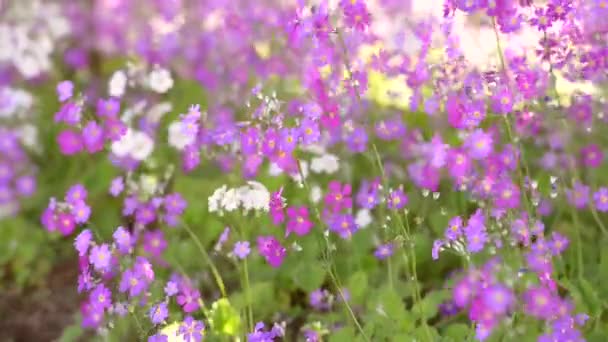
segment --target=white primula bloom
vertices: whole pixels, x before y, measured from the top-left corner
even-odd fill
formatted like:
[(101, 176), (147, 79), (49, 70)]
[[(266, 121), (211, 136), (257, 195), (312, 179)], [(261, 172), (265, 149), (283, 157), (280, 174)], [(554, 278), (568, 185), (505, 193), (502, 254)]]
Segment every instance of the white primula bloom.
[(227, 211), (233, 211), (237, 209), (240, 205), (241, 203), (241, 199), (237, 190), (238, 189), (229, 189), (229, 190), (225, 192), (223, 198), (222, 196), (221, 201), (220, 203), (222, 208)]
[(112, 76), (109, 82), (109, 95), (115, 97), (121, 97), (125, 93), (127, 82), (127, 76), (123, 70), (117, 70)]
[(213, 194), (208, 198), (208, 206), (209, 212), (215, 212), (219, 210), (220, 208), (220, 203), (221, 199), (224, 195), (227, 189), (227, 185), (223, 185), (223, 186), (215, 190)]
[(140, 131), (134, 132), (132, 150), (130, 151), (130, 155), (133, 159), (141, 161), (144, 160), (150, 156), (154, 148), (154, 142), (147, 134)]
[(161, 68), (155, 68), (148, 76), (148, 86), (154, 91), (158, 93), (165, 93), (173, 87), (174, 82), (170, 73), (168, 70)]
[(113, 142), (111, 146), (112, 153), (117, 156), (122, 158), (123, 157), (127, 157), (130, 153), (133, 147), (133, 131), (129, 128), (124, 135), (118, 140)]
[(169, 145), (179, 150), (183, 150), (187, 146), (191, 144), (195, 141), (195, 137), (191, 135), (184, 134), (182, 127), (182, 123), (179, 121), (174, 121), (169, 125), (168, 129), (169, 133), (168, 138)]
[(273, 176), (277, 176), (283, 173), (283, 171), (279, 166), (278, 164), (274, 163), (271, 162), (269, 166), (269, 175)]
[(248, 199), (251, 203), (251, 209), (258, 210), (269, 211), (270, 193), (265, 186), (261, 183), (254, 181), (248, 181), (248, 186), (249, 184), (250, 189), (247, 195)]
[(316, 173), (322, 173), (333, 174), (338, 170), (339, 166), (339, 159), (335, 155), (329, 154), (324, 154), (319, 157), (316, 157), (311, 160), (311, 170)]
[(111, 146), (112, 153), (118, 157), (130, 157), (136, 160), (141, 161), (149, 157), (153, 150), (154, 146), (154, 141), (146, 134), (140, 131), (135, 131), (129, 128), (126, 133), (122, 136), (120, 140), (113, 142)]
[(152, 121), (155, 122), (159, 122), (164, 115), (170, 112), (173, 108), (171, 103), (169, 102), (163, 102), (156, 104), (149, 109), (147, 117)]
[(314, 185), (311, 190), (310, 197), (312, 202), (314, 203), (318, 203), (321, 199), (322, 195), (322, 191), (320, 187), (318, 185)]
[(360, 209), (357, 213), (355, 218), (355, 222), (360, 228), (364, 228), (368, 226), (372, 221), (372, 218), (368, 209)]

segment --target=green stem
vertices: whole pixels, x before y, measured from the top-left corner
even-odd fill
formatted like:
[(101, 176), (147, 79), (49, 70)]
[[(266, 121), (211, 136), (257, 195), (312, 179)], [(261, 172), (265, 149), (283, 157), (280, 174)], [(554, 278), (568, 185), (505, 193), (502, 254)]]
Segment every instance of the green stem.
[(244, 270), (243, 269), (244, 277), (244, 281), (245, 293), (247, 300), (247, 311), (248, 325), (249, 331), (253, 331), (254, 324), (253, 323), (253, 312), (252, 303), (251, 290), (249, 276), (247, 257), (243, 260), (243, 264)]
[(224, 283), (217, 269), (209, 255), (198, 237), (186, 222), (182, 220), (182, 225), (190, 235), (194, 241), (206, 262), (209, 266), (218, 287), (223, 298), (227, 296), (225, 288)]

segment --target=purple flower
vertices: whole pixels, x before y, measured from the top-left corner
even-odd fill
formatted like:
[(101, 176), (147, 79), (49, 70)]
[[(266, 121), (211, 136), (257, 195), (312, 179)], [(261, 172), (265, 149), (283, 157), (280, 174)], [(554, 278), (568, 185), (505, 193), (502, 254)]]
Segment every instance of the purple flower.
[(374, 253), (374, 255), (377, 259), (382, 260), (383, 260), (393, 255), (394, 249), (394, 245), (391, 243), (387, 243), (389, 244), (384, 244), (377, 247)]
[(587, 204), (589, 199), (590, 193), (590, 188), (587, 186), (579, 182), (576, 182), (571, 190), (567, 190), (567, 198), (570, 204), (579, 209), (584, 208)]
[(395, 189), (397, 190), (392, 190), (389, 194), (387, 201), (387, 207), (390, 209), (397, 210), (402, 209), (406, 206), (408, 202), (408, 198), (404, 192), (400, 189)]
[(118, 250), (123, 254), (127, 254), (131, 253), (133, 245), (135, 242), (132, 237), (129, 231), (128, 231), (120, 225), (115, 231), (113, 235), (114, 241)]
[(119, 286), (119, 291), (123, 293), (128, 292), (130, 297), (136, 296), (143, 292), (147, 287), (146, 281), (142, 278), (140, 274), (131, 269), (126, 269), (123, 273)]
[(161, 333), (158, 333), (149, 337), (148, 338), (147, 342), (168, 342), (168, 336)]
[(593, 198), (595, 203), (595, 207), (596, 207), (598, 211), (604, 212), (608, 212), (608, 188), (606, 187), (601, 187), (593, 194)]
[(149, 315), (151, 322), (155, 325), (159, 324), (165, 321), (165, 320), (168, 316), (168, 311), (167, 304), (166, 302), (162, 302), (156, 305), (155, 305), (150, 308)]
[(300, 207), (291, 207), (287, 208), (287, 213), (288, 219), (286, 225), (286, 235), (288, 235), (292, 232), (294, 232), (299, 236), (303, 236), (309, 233), (313, 225), (309, 218), (308, 210), (306, 206), (302, 206)]
[(144, 240), (143, 247), (144, 251), (156, 257), (160, 256), (167, 246), (167, 242), (164, 237), (164, 234), (162, 230), (158, 229), (159, 230), (147, 231), (144, 234)]
[(176, 282), (172, 280), (171, 280), (167, 282), (165, 287), (164, 290), (165, 294), (170, 297), (176, 295), (178, 292), (179, 291), (178, 286)]
[(122, 192), (124, 188), (124, 184), (123, 179), (122, 177), (117, 177), (112, 180), (110, 187), (109, 192), (113, 197), (117, 197)]
[(487, 236), (485, 227), (484, 222), (485, 219), (483, 213), (478, 209), (476, 213), (470, 218), (468, 224), (464, 229), (464, 233), (466, 238), (467, 244), (467, 248), (469, 252), (474, 253), (481, 251), (487, 241)]
[(582, 160), (584, 165), (589, 167), (594, 168), (600, 167), (603, 161), (603, 153), (599, 146), (595, 144), (591, 144), (581, 149), (580, 154), (581, 152)]
[(87, 197), (87, 192), (85, 187), (81, 184), (75, 184), (67, 191), (65, 199), (66, 201), (67, 202), (73, 205), (82, 201), (85, 201)]
[(100, 244), (102, 245), (93, 246), (90, 251), (89, 260), (95, 269), (100, 272), (105, 272), (110, 269), (111, 255), (110, 250), (108, 244)]
[(79, 254), (79, 256), (84, 256), (87, 252), (92, 240), (92, 234), (90, 230), (88, 229), (84, 229), (75, 239), (74, 245)]
[(535, 286), (528, 289), (523, 295), (525, 306), (524, 310), (526, 314), (539, 318), (544, 319), (548, 319), (554, 314), (553, 310), (554, 308), (555, 300), (550, 290), (544, 287), (540, 286)]
[(96, 110), (97, 115), (102, 118), (115, 118), (120, 110), (120, 101), (116, 98), (110, 98), (106, 100), (104, 99), (100, 99), (97, 101)]
[(501, 315), (505, 313), (512, 305), (514, 300), (514, 296), (511, 290), (506, 287), (502, 285), (493, 285), (483, 290), (481, 294), (483, 301), (484, 305), (496, 314)]
[(87, 222), (90, 217), (91, 212), (91, 208), (83, 201), (79, 201), (73, 204), (72, 203), (72, 207), (71, 212), (74, 217), (75, 222), (81, 224)]
[(479, 160), (487, 157), (492, 152), (493, 148), (493, 139), (491, 134), (485, 132), (481, 129), (477, 129), (471, 133), (464, 142), (464, 146), (467, 150), (471, 158)]
[(433, 261), (434, 260), (438, 260), (439, 258), (439, 254), (444, 244), (444, 241), (440, 240), (435, 240), (433, 244), (432, 250), (431, 252)]
[(318, 142), (320, 138), (320, 133), (318, 124), (314, 121), (310, 119), (304, 119), (299, 127), (300, 131), (299, 135), (303, 141), (304, 145), (309, 145)]
[(106, 288), (103, 284), (98, 284), (95, 288), (90, 294), (89, 301), (91, 305), (102, 310), (112, 307), (111, 294), (110, 290)]
[(458, 239), (462, 234), (462, 226), (463, 222), (460, 216), (455, 216), (457, 217), (454, 217), (449, 221), (448, 226), (445, 231), (445, 236), (447, 240), (452, 241)]
[(82, 137), (85, 147), (89, 153), (95, 153), (103, 150), (104, 146), (104, 135), (103, 128), (94, 121), (89, 121), (84, 127), (82, 133)]
[(350, 214), (338, 214), (334, 215), (330, 222), (330, 230), (337, 234), (344, 239), (350, 239), (354, 233), (358, 228), (355, 222), (354, 217)]
[(249, 241), (237, 241), (234, 246), (233, 253), (240, 259), (244, 259), (249, 255), (250, 251), (250, 245)]
[(65, 101), (73, 96), (73, 89), (74, 87), (72, 82), (68, 80), (66, 80), (59, 83), (58, 84), (56, 89), (57, 91), (58, 97), (60, 102), (64, 102)]
[(351, 185), (347, 183), (343, 185), (337, 181), (331, 181), (328, 186), (328, 192), (325, 196), (324, 201), (329, 208), (335, 212), (339, 212), (343, 209), (349, 209), (352, 207), (351, 190)]
[(182, 337), (185, 342), (198, 342), (202, 341), (204, 329), (204, 324), (200, 321), (194, 320), (191, 316), (187, 316), (179, 327), (178, 332), (177, 330), (177, 335)]
[(170, 214), (177, 215), (181, 215), (184, 211), (187, 205), (187, 203), (179, 193), (171, 193), (173, 194), (166, 195), (164, 201), (165, 210)]

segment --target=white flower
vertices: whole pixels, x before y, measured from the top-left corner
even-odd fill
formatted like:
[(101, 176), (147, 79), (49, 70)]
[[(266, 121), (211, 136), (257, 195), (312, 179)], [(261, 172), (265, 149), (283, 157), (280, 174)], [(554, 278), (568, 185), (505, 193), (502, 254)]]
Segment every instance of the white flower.
[(168, 138), (169, 145), (179, 150), (183, 150), (187, 146), (193, 143), (196, 137), (189, 135), (183, 133), (182, 124), (180, 121), (174, 121), (169, 125), (168, 129), (169, 133)]
[(311, 160), (311, 170), (316, 173), (325, 173), (330, 174), (334, 173), (338, 170), (339, 166), (339, 159), (335, 155), (329, 154), (324, 154), (319, 157), (316, 157)]
[(317, 185), (314, 185), (311, 189), (310, 197), (312, 202), (314, 203), (318, 203), (320, 200), (322, 196), (322, 192), (321, 188)]
[(152, 152), (154, 148), (154, 141), (146, 134), (142, 132), (136, 131), (133, 136), (132, 148), (130, 152), (130, 155), (133, 159), (141, 161), (149, 157)]
[(123, 70), (117, 70), (112, 76), (109, 82), (109, 95), (115, 97), (121, 97), (124, 93), (126, 88), (127, 82), (127, 76)]
[(360, 228), (364, 228), (369, 225), (372, 221), (372, 218), (368, 209), (360, 209), (357, 213), (355, 218), (355, 222)]
[(154, 91), (158, 93), (165, 93), (173, 87), (174, 82), (169, 71), (165, 69), (161, 68), (155, 68), (148, 76), (148, 86)]
[(223, 186), (215, 190), (213, 194), (208, 198), (208, 206), (209, 212), (215, 212), (219, 210), (220, 208), (220, 202), (224, 195), (228, 186), (224, 185)]
[(221, 201), (220, 203), (222, 208), (227, 211), (233, 211), (237, 209), (240, 205), (241, 203), (241, 198), (237, 189), (229, 189), (229, 190), (225, 192), (223, 198), (222, 196)]
[(140, 131), (135, 131), (129, 128), (126, 133), (121, 138), (121, 139), (112, 143), (111, 148), (113, 154), (119, 157), (130, 157), (136, 160), (141, 161), (147, 158), (152, 153), (154, 146), (154, 141), (146, 134)]
[(155, 122), (159, 122), (164, 115), (170, 112), (173, 108), (171, 103), (169, 102), (163, 102), (156, 104), (149, 109), (147, 117), (152, 121)]

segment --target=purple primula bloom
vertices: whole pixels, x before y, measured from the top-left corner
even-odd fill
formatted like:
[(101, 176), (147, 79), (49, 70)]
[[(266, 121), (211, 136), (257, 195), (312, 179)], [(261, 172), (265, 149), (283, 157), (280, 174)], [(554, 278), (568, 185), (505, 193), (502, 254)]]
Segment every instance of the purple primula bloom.
[(151, 321), (154, 325), (156, 325), (160, 324), (166, 320), (168, 316), (168, 311), (167, 304), (166, 302), (162, 302), (158, 304), (151, 307), (149, 313), (149, 317)]
[(91, 243), (93, 237), (91, 231), (88, 229), (84, 229), (75, 239), (74, 245), (79, 254), (80, 257), (85, 256), (88, 250)]
[(502, 285), (493, 285), (483, 290), (481, 294), (485, 307), (491, 310), (493, 313), (501, 315), (507, 312), (512, 305), (514, 301), (515, 297), (510, 289)]
[(601, 212), (608, 212), (608, 188), (606, 187), (600, 187), (593, 195), (593, 197), (595, 204), (596, 209)]
[(356, 127), (351, 133), (347, 135), (346, 140), (347, 146), (352, 152), (361, 153), (365, 152), (367, 149), (368, 136), (364, 128), (360, 127)]
[(219, 251), (229, 238), (230, 234), (230, 228), (226, 226), (219, 238), (217, 244), (216, 242), (215, 250)]
[(331, 308), (330, 294), (327, 290), (323, 289), (316, 289), (310, 293), (309, 298), (309, 303), (314, 309), (319, 310), (327, 310)]
[(275, 331), (273, 330), (268, 331), (264, 331), (265, 326), (263, 322), (258, 322), (255, 326), (253, 332), (247, 335), (247, 342), (273, 342), (277, 336)]
[(120, 110), (120, 101), (116, 98), (110, 98), (106, 100), (104, 99), (98, 99), (96, 107), (96, 114), (101, 118), (115, 118)]
[(69, 130), (62, 130), (57, 137), (57, 142), (59, 146), (61, 153), (65, 155), (74, 155), (82, 151), (83, 147), (81, 135), (73, 131)]
[(130, 196), (132, 197), (127, 197), (124, 199), (122, 212), (123, 216), (129, 216), (134, 214), (137, 209), (139, 205), (139, 200), (134, 196)]
[(186, 313), (190, 313), (198, 310), (199, 306), (198, 301), (200, 297), (200, 292), (197, 290), (192, 288), (187, 284), (182, 283), (180, 287), (180, 292), (177, 296), (177, 303), (182, 306), (182, 310)]
[(121, 253), (126, 254), (130, 254), (133, 246), (135, 242), (131, 235), (131, 233), (121, 226), (116, 229), (113, 235), (114, 241), (117, 248)]
[(87, 193), (86, 189), (83, 185), (79, 184), (76, 184), (71, 187), (66, 194), (65, 200), (70, 204), (74, 205), (75, 204), (82, 201), (85, 201), (87, 197)]
[(401, 189), (391, 190), (388, 196), (387, 202), (387, 206), (389, 209), (398, 210), (402, 209), (406, 206), (408, 202), (408, 197)]
[(108, 244), (100, 244), (102, 245), (92, 246), (89, 257), (89, 261), (97, 271), (102, 272), (106, 272), (110, 267), (111, 257), (111, 253)]
[(56, 90), (57, 90), (58, 98), (60, 102), (63, 102), (67, 100), (73, 96), (73, 92), (74, 86), (72, 82), (68, 80), (66, 80), (59, 83), (58, 84)]
[(173, 194), (166, 195), (164, 201), (165, 210), (170, 214), (177, 215), (181, 215), (184, 211), (187, 205), (187, 203), (179, 193), (171, 193)]
[(489, 156), (493, 149), (493, 139), (491, 134), (485, 132), (481, 129), (476, 129), (465, 139), (464, 146), (468, 152), (470, 157), (477, 160), (485, 158)]
[(90, 153), (95, 153), (103, 150), (104, 146), (104, 134), (102, 126), (101, 126), (94, 121), (89, 121), (84, 127), (82, 133), (83, 140), (86, 150)]
[(36, 180), (33, 176), (29, 176), (28, 175), (20, 177), (16, 180), (16, 188), (19, 195), (27, 197), (31, 196), (35, 193), (36, 187)]
[(122, 317), (126, 316), (129, 312), (126, 304), (122, 302), (116, 302), (111, 310), (115, 313), (120, 317)]
[(547, 319), (551, 317), (554, 313), (553, 309), (555, 303), (555, 299), (550, 290), (544, 287), (540, 286), (533, 286), (528, 289), (523, 295), (525, 306), (524, 312), (529, 315), (539, 318), (543, 319)]
[(165, 294), (169, 297), (171, 297), (177, 294), (179, 290), (176, 282), (172, 280), (169, 280), (166, 284), (165, 288), (164, 289)]
[(433, 244), (432, 251), (431, 250), (432, 259), (434, 260), (438, 260), (439, 258), (439, 254), (444, 244), (444, 241), (440, 240), (435, 240)]
[(351, 185), (347, 183), (342, 185), (339, 181), (331, 181), (328, 185), (328, 191), (324, 199), (325, 204), (332, 210), (335, 212), (352, 208), (351, 189)]
[(389, 258), (393, 254), (394, 250), (394, 245), (391, 243), (387, 243), (389, 244), (385, 244), (378, 246), (374, 253), (374, 255), (377, 259), (382, 260)]
[(156, 216), (155, 209), (151, 204), (144, 204), (139, 206), (135, 212), (135, 216), (136, 222), (141, 224), (143, 225), (147, 225), (155, 221), (156, 220)]
[(467, 242), (467, 248), (469, 252), (474, 253), (481, 251), (488, 239), (484, 223), (485, 219), (482, 211), (478, 209), (476, 213), (470, 218), (468, 223), (464, 230), (465, 237)]
[(581, 149), (580, 154), (581, 152), (582, 160), (584, 165), (589, 167), (594, 168), (600, 167), (603, 161), (603, 153), (599, 146), (595, 144), (591, 144)]
[(587, 186), (579, 182), (576, 182), (571, 190), (567, 190), (567, 198), (570, 204), (579, 209), (585, 208), (588, 202), (590, 194), (590, 188)]
[(149, 231), (144, 232), (144, 240), (143, 247), (144, 251), (156, 257), (160, 256), (164, 251), (167, 247), (167, 242), (165, 238), (164, 239), (164, 234), (162, 230), (158, 229), (157, 230)]
[(72, 204), (71, 212), (74, 218), (74, 221), (79, 224), (82, 224), (88, 221), (90, 217), (91, 212), (91, 208), (83, 201), (79, 201), (77, 202)]
[(161, 333), (158, 333), (149, 337), (148, 338), (147, 342), (168, 342), (168, 336)]
[(234, 246), (233, 253), (235, 255), (240, 259), (244, 259), (249, 255), (250, 251), (250, 245), (249, 241), (237, 241)]
[(65, 236), (69, 235), (74, 231), (76, 227), (76, 223), (74, 218), (71, 214), (67, 213), (58, 213), (57, 215), (56, 222), (56, 226), (59, 231)]
[(355, 222), (354, 217), (350, 214), (336, 214), (331, 218), (330, 225), (330, 230), (337, 234), (344, 239), (350, 239), (354, 233), (358, 228)]
[(145, 280), (138, 273), (131, 269), (126, 269), (123, 273), (119, 286), (119, 291), (123, 293), (128, 292), (129, 296), (132, 297), (137, 296), (143, 292), (147, 288), (147, 284)]
[(77, 289), (78, 293), (81, 293), (85, 291), (89, 291), (93, 288), (94, 284), (94, 281), (91, 275), (87, 269), (82, 272), (78, 277), (78, 285)]
[(195, 320), (191, 316), (187, 316), (179, 327), (177, 332), (177, 336), (181, 336), (185, 342), (198, 342), (202, 341), (204, 330), (204, 325), (201, 321)]
[(448, 226), (445, 231), (445, 236), (449, 242), (458, 239), (462, 234), (462, 228), (463, 222), (460, 216), (455, 216), (457, 217), (454, 217), (449, 221)]
[(110, 290), (106, 288), (103, 284), (98, 284), (95, 288), (90, 294), (89, 299), (90, 304), (95, 307), (104, 310), (110, 308), (112, 305), (111, 294)]
[(282, 128), (279, 133), (279, 146), (280, 150), (287, 152), (293, 151), (296, 147), (298, 142), (299, 136), (299, 131), (295, 128)]
[(121, 177), (115, 177), (111, 182), (109, 192), (113, 197), (117, 197), (124, 189), (124, 185), (123, 178)]
[(553, 255), (558, 255), (562, 253), (568, 246), (569, 242), (568, 238), (564, 236), (559, 233), (554, 231), (555, 232), (552, 232), (550, 244), (550, 249)]
[(318, 142), (320, 138), (320, 132), (318, 123), (310, 119), (304, 119), (300, 125), (299, 128), (300, 131), (299, 136), (302, 140), (304, 145), (309, 145)]

